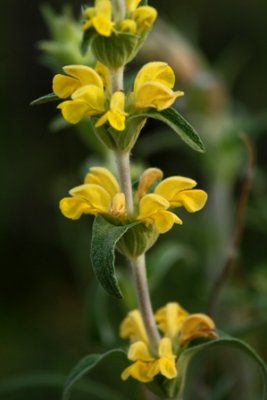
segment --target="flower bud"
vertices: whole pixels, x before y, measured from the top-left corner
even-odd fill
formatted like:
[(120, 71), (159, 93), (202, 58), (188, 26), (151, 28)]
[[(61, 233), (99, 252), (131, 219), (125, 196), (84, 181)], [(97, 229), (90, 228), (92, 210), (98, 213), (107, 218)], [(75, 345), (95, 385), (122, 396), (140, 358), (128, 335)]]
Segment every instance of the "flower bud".
[(158, 233), (150, 227), (146, 227), (146, 224), (141, 223), (128, 230), (120, 240), (117, 245), (117, 249), (124, 255), (130, 258), (134, 258), (142, 254), (148, 250), (156, 241), (158, 237)]
[(116, 70), (118, 69), (130, 61), (135, 55), (138, 42), (138, 36), (131, 33), (125, 32), (120, 32), (116, 33), (112, 33), (112, 35), (108, 37), (103, 36), (99, 35), (94, 36), (91, 43), (92, 50), (97, 60), (98, 60), (112, 70)]
[(126, 152), (131, 150), (135, 143), (138, 137), (141, 130), (146, 122), (146, 118), (142, 117), (136, 117), (134, 118), (126, 118), (125, 125), (125, 130), (121, 131), (115, 130), (114, 128), (105, 126), (95, 127), (94, 128), (96, 136), (110, 149), (116, 151)]

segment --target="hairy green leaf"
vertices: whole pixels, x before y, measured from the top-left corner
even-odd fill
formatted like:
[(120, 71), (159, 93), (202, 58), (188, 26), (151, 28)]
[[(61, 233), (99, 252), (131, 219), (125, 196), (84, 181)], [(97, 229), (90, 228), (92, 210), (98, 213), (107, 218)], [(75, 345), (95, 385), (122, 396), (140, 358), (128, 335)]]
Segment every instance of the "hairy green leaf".
[(160, 112), (155, 109), (151, 108), (143, 112), (137, 114), (131, 117), (132, 118), (144, 116), (159, 120), (169, 126), (174, 132), (178, 134), (181, 139), (189, 146), (193, 149), (199, 152), (204, 152), (205, 150), (204, 145), (198, 134), (194, 128), (173, 108), (169, 108)]
[[(127, 364), (127, 360), (126, 353), (121, 349), (114, 349), (102, 354), (92, 354), (85, 357), (81, 359), (71, 371), (65, 382), (62, 400), (68, 400), (71, 394), (71, 390), (76, 382), (80, 379), (87, 373), (97, 366), (101, 362), (106, 359), (112, 356), (116, 356), (119, 357), (120, 361), (125, 361), (125, 367)], [(121, 397), (117, 397), (118, 400), (121, 400)], [(118, 373), (119, 375), (119, 370)]]
[(184, 392), (187, 382), (187, 377), (191, 361), (197, 354), (208, 349), (222, 347), (222, 346), (236, 348), (245, 353), (255, 362), (258, 367), (262, 377), (263, 391), (262, 400), (267, 400), (267, 368), (264, 362), (260, 357), (249, 345), (242, 341), (238, 339), (231, 337), (221, 331), (218, 339), (205, 342), (188, 348), (183, 351), (180, 355), (178, 359), (177, 366), (178, 375), (176, 379), (172, 381), (166, 382), (166, 389), (169, 395), (171, 396), (178, 391), (178, 395), (177, 400), (184, 400)]
[(85, 56), (90, 46), (91, 41), (93, 37), (95, 34), (94, 29), (86, 29), (88, 30), (84, 31), (80, 48), (81, 52), (82, 55)]
[(60, 100), (54, 93), (50, 93), (34, 100), (30, 103), (31, 106), (36, 105), (40, 105), (45, 103), (54, 101), (59, 100)]
[(115, 248), (117, 243), (120, 239), (128, 230), (130, 228), (139, 223), (140, 222), (134, 222), (126, 225), (118, 226), (112, 224), (100, 216), (97, 216), (94, 221), (92, 234), (91, 253), (92, 266), (98, 280), (107, 293), (117, 298), (122, 298), (122, 295), (115, 272), (114, 264), (115, 258)]

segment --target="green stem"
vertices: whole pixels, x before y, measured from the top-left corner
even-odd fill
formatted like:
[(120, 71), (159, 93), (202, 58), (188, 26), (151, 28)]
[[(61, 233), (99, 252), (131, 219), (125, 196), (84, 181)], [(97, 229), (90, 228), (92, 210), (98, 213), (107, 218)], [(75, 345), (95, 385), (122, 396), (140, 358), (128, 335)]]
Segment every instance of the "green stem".
[(157, 354), (160, 338), (155, 322), (154, 315), (151, 303), (146, 272), (145, 257), (145, 253), (136, 258), (131, 260), (132, 271), (134, 276), (135, 286), (139, 307), (146, 330), (150, 343), (152, 351)]
[(110, 71), (111, 87), (111, 89), (112, 93), (113, 93), (117, 91), (123, 91), (124, 87), (124, 66), (123, 66), (117, 70), (113, 71)]
[(126, 203), (126, 207), (129, 214), (132, 214), (134, 210), (133, 198), (132, 187), (131, 177), (130, 170), (130, 153), (128, 152), (116, 152), (115, 154), (118, 168), (121, 188), (122, 191), (125, 195)]
[(116, 21), (120, 21), (124, 19), (125, 19), (126, 11), (126, 7), (125, 0), (112, 0), (112, 4), (114, 20)]
[[(139, 307), (150, 342), (151, 350), (156, 354), (157, 354), (160, 337), (155, 322), (150, 298), (146, 272), (145, 257), (144, 253), (138, 257), (131, 260), (132, 269), (134, 278), (137, 297), (138, 299)], [(130, 152), (120, 152), (116, 152), (116, 157), (120, 180), (121, 188), (125, 195), (127, 210), (129, 214), (133, 213), (134, 209), (132, 187), (130, 169)], [(124, 90), (124, 84), (123, 80), (124, 74), (124, 67), (122, 67), (115, 71), (110, 71), (111, 85), (111, 89), (112, 93)], [(120, 21), (125, 18), (126, 10), (126, 5), (125, 0), (112, 0), (113, 14), (115, 21)]]

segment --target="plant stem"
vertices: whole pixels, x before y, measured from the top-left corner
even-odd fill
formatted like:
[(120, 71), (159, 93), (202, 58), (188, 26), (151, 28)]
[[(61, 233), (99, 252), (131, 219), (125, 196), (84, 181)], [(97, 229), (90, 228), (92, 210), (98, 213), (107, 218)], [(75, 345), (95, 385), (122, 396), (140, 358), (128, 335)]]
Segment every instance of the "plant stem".
[(115, 152), (118, 169), (121, 187), (121, 189), (125, 195), (126, 203), (126, 207), (129, 214), (132, 214), (134, 210), (133, 199), (132, 187), (130, 169), (130, 153), (128, 152)]
[(153, 351), (157, 354), (160, 338), (155, 322), (150, 298), (148, 285), (146, 271), (145, 258), (145, 254), (143, 254), (132, 260), (131, 261), (132, 270), (134, 278), (136, 291), (139, 307), (149, 340), (150, 342), (152, 352)]
[[(146, 272), (145, 259), (145, 255), (143, 254), (138, 257), (131, 260), (132, 269), (134, 278), (137, 297), (138, 299), (139, 307), (150, 342), (151, 350), (157, 354), (160, 337), (155, 322), (150, 298)], [(116, 157), (118, 168), (121, 188), (125, 195), (127, 211), (131, 214), (134, 210), (131, 178), (130, 169), (130, 152), (122, 152), (116, 151)], [(111, 89), (112, 93), (124, 90), (124, 84), (123, 80), (124, 70), (124, 66), (119, 69), (114, 71), (110, 71), (111, 85)], [(116, 21), (122, 21), (125, 17), (126, 9), (125, 0), (112, 0), (113, 14)]]
[(112, 1), (113, 14), (115, 21), (120, 21), (124, 19), (125, 19), (126, 9), (125, 0), (112, 0)]
[[(128, 213), (132, 214), (134, 209), (133, 202), (132, 185), (131, 181), (130, 164), (130, 152), (121, 152), (117, 151), (115, 153), (118, 169), (121, 187), (121, 190), (124, 192), (126, 200), (126, 206)], [(110, 71), (111, 87), (112, 93), (118, 91), (123, 90), (123, 86), (124, 67), (122, 67), (115, 71)]]
[(123, 76), (124, 78), (124, 66), (123, 66), (118, 69), (114, 71), (110, 71), (111, 87), (112, 93), (116, 92), (117, 91), (123, 91), (124, 87)]

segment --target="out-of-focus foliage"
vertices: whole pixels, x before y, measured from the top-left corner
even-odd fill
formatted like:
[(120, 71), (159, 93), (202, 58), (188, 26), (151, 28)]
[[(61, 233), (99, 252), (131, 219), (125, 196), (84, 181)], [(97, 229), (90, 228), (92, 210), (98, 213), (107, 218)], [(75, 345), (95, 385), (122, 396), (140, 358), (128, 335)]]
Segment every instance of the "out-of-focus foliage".
[[(42, 1), (21, 2), (2, 0), (0, 81), (1, 95), (0, 137), (2, 186), (0, 214), (1, 218), (1, 328), (0, 333), (1, 353), (0, 374), (5, 384), (0, 395), (4, 399), (58, 399), (63, 375), (85, 353), (101, 351), (118, 344), (118, 325), (128, 309), (135, 307), (135, 300), (124, 259), (118, 257), (118, 272), (127, 304), (108, 298), (95, 281), (88, 261), (91, 236), (90, 217), (75, 223), (65, 220), (58, 212), (58, 200), (80, 181), (88, 165), (111, 161), (92, 134), (88, 136), (86, 123), (78, 125), (78, 131), (61, 123), (53, 103), (37, 108), (29, 108), (29, 101), (51, 91), (51, 70), (43, 66), (38, 59), (58, 72), (63, 64), (84, 62), (77, 48), (71, 61), (72, 48), (60, 42), (71, 34), (73, 47), (80, 41), (76, 23), (69, 28), (69, 20), (79, 21), (80, 3), (69, 1), (70, 7), (60, 19), (60, 25), (47, 28), (41, 13)], [(155, 165), (166, 171), (166, 175), (180, 174), (193, 177), (210, 193), (207, 209), (196, 216), (183, 215), (184, 226), (175, 228), (168, 236), (161, 237), (156, 247), (147, 256), (153, 301), (155, 309), (170, 301), (179, 301), (191, 312), (206, 311), (213, 284), (227, 258), (234, 229), (237, 204), (248, 161), (247, 151), (239, 137), (240, 131), (245, 131), (256, 148), (257, 165), (248, 207), (243, 239), (234, 270), (224, 286), (215, 315), (216, 322), (219, 327), (244, 339), (266, 360), (267, 257), (266, 252), (267, 228), (267, 170), (266, 166), (267, 124), (266, 94), (267, 89), (266, 12), (266, 2), (241, 1), (219, 2), (188, 0), (163, 2), (151, 1), (165, 22), (157, 25), (146, 48), (128, 72), (131, 76), (138, 66), (153, 59), (166, 60), (176, 70), (177, 88), (185, 91), (185, 96), (179, 107), (200, 133), (206, 145), (206, 153), (202, 155), (191, 151), (181, 144), (170, 131), (156, 121), (150, 121), (133, 154), (134, 172), (137, 178), (143, 165)], [(255, 366), (236, 351), (218, 352), (203, 356), (209, 360), (199, 375), (199, 363), (203, 366), (202, 355), (196, 363), (187, 399), (256, 399), (260, 384)], [(94, 393), (94, 385), (101, 385), (102, 397), (92, 394), (91, 399), (106, 398), (109, 384), (126, 398), (131, 383), (124, 384), (111, 369), (107, 375), (105, 368), (101, 373), (106, 377), (88, 385)], [(61, 14), (64, 0), (50, 0), (45, 12), (46, 20)], [(30, 377), (23, 378), (27, 371), (50, 371), (46, 379), (33, 376), (37, 389), (31, 389)], [(8, 379), (19, 375), (17, 386), (22, 389), (20, 393), (11, 392)], [(75, 399), (91, 398), (84, 388), (75, 392)], [(49, 36), (52, 32), (58, 40), (57, 45)], [(50, 382), (49, 389), (43, 390), (43, 384)], [(47, 50), (45, 58), (40, 48)], [(49, 130), (49, 125), (54, 128), (53, 134)]]

